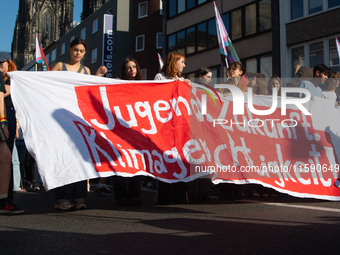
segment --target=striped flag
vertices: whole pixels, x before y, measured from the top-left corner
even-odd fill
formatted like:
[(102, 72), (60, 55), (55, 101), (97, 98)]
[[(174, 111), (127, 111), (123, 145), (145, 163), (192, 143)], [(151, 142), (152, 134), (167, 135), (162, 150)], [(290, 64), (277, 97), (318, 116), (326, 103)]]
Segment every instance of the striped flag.
[(338, 54), (339, 56), (339, 63), (340, 61), (340, 43), (336, 35), (335, 38)]
[(161, 70), (164, 64), (162, 59), (159, 53), (157, 53), (159, 62), (160, 70)]
[[(230, 63), (237, 62), (241, 63), (239, 58), (233, 46), (230, 38), (227, 32), (215, 2), (214, 0), (214, 7), (216, 20), (217, 36), (218, 39), (221, 58), (222, 65), (228, 67)], [(246, 75), (243, 75), (241, 78), (240, 83), (246, 86), (249, 82)]]
[(42, 65), (43, 71), (50, 71), (50, 69), (46, 60), (46, 58), (42, 48), (39, 44), (38, 35), (38, 33), (36, 33), (36, 53), (35, 51), (36, 59), (36, 63)]
[(223, 65), (227, 67), (229, 66), (229, 63), (236, 62), (240, 62), (240, 61), (233, 46), (229, 36), (224, 25), (217, 7), (215, 2), (214, 0), (214, 5), (216, 21), (217, 35), (221, 57), (222, 65)]

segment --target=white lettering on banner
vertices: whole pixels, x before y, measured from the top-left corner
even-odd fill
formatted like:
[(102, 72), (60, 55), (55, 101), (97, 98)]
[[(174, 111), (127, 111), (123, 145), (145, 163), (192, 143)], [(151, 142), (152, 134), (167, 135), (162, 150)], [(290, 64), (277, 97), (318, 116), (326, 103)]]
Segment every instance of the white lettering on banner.
[[(178, 179), (182, 179), (186, 177), (187, 173), (187, 169), (180, 156), (176, 147), (171, 148), (170, 150), (164, 151), (163, 155), (156, 151), (130, 149), (124, 149), (118, 144), (115, 146), (109, 138), (101, 131), (100, 135), (96, 135), (96, 131), (94, 129), (79, 122), (74, 122), (83, 136), (85, 142), (89, 148), (89, 152), (94, 160), (94, 164), (98, 167), (102, 166), (103, 161), (100, 158), (99, 154), (103, 155), (106, 159), (105, 162), (109, 162), (113, 166), (117, 166), (111, 153), (113, 153), (121, 166), (126, 167), (126, 163), (124, 161), (124, 157), (127, 162), (128, 166), (137, 170), (146, 170), (147, 164), (146, 159), (148, 163), (150, 173), (154, 173), (154, 169), (159, 174), (166, 173), (168, 172), (164, 162), (169, 163), (176, 163), (182, 171), (179, 173), (173, 173), (173, 176)], [(109, 143), (112, 151), (108, 151), (108, 147), (103, 145), (103, 143)], [(118, 151), (117, 146), (123, 154)], [(84, 128), (87, 127), (89, 131)], [(152, 155), (156, 157), (155, 159)]]
[[(185, 155), (187, 160), (191, 163), (202, 166), (195, 166), (195, 170), (197, 173), (197, 169), (203, 169), (207, 172), (211, 172), (218, 171), (226, 173), (242, 173), (253, 172), (264, 178), (273, 178), (276, 185), (282, 188), (286, 187), (286, 182), (300, 183), (304, 185), (321, 185), (324, 187), (329, 187), (333, 183), (331, 178), (325, 179), (322, 175), (330, 170), (335, 179), (339, 171), (339, 165), (337, 165), (331, 148), (324, 147), (329, 158), (329, 164), (321, 164), (319, 160), (320, 156), (320, 152), (317, 151), (315, 145), (311, 143), (311, 150), (308, 155), (312, 158), (305, 159), (310, 163), (306, 163), (301, 161), (291, 162), (291, 160), (284, 159), (280, 144), (276, 144), (276, 150), (277, 160), (267, 161), (263, 155), (260, 156), (261, 166), (254, 166), (254, 162), (250, 155), (251, 155), (251, 151), (246, 144), (244, 138), (240, 137), (241, 144), (239, 147), (228, 133), (229, 147), (225, 144), (218, 145), (214, 150), (213, 158), (212, 160), (215, 164), (214, 166), (206, 165), (207, 161), (206, 155), (204, 155), (204, 150), (206, 153), (212, 149), (210, 148), (201, 149), (198, 140), (192, 139), (186, 143), (185, 147), (190, 148), (190, 154)], [(233, 165), (223, 165), (221, 162), (221, 157), (220, 155), (223, 150), (230, 151), (227, 149), (230, 149), (233, 161)], [(245, 158), (246, 166), (240, 166), (240, 156)], [(195, 153), (195, 155), (201, 155), (199, 159), (192, 157), (191, 153)], [(301, 173), (307, 173), (308, 178), (301, 177)], [(319, 169), (315, 169), (317, 165)]]
[[(141, 127), (142, 132), (146, 134), (157, 134), (157, 128), (153, 116), (153, 112), (154, 112), (158, 121), (162, 123), (166, 123), (174, 117), (171, 111), (171, 106), (176, 116), (181, 116), (182, 113), (179, 107), (179, 103), (183, 104), (186, 110), (188, 115), (191, 115), (191, 112), (189, 104), (186, 99), (180, 96), (173, 98), (168, 102), (164, 100), (159, 100), (154, 103), (152, 109), (148, 101), (142, 102), (137, 102), (133, 105), (126, 105), (128, 112), (130, 120), (125, 120), (128, 118), (123, 118), (121, 111), (120, 106), (110, 106), (107, 93), (105, 86), (100, 86), (99, 89), (102, 102), (105, 113), (108, 120), (106, 124), (99, 123), (98, 119), (90, 119), (90, 122), (95, 126), (101, 129), (106, 130), (113, 130), (116, 124), (111, 108), (113, 109), (117, 119), (120, 124), (126, 128), (137, 127), (139, 126), (135, 113), (140, 117), (143, 118), (147, 117), (149, 121), (150, 127), (147, 128)], [(162, 112), (168, 112), (167, 117), (163, 118), (160, 114)]]

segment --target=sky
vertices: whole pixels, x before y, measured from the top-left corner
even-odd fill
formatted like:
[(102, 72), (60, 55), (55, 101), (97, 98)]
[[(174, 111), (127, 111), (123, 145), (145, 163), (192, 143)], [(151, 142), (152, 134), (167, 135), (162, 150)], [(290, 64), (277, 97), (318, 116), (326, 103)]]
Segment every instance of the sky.
[[(0, 32), (1, 36), (0, 41), (0, 51), (11, 52), (11, 47), (15, 25), (16, 19), (18, 13), (19, 5), (19, 0), (0, 0), (0, 7), (1, 5), (0, 12)], [(82, 11), (82, 0), (74, 0), (74, 10), (73, 17), (74, 21), (80, 22), (80, 14)]]

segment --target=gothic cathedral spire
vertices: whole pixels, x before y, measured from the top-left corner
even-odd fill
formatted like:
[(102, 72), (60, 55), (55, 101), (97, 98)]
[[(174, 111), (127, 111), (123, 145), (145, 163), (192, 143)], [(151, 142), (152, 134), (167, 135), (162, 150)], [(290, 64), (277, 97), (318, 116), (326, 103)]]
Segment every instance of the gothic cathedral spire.
[(41, 44), (44, 49), (46, 47), (51, 43), (59, 39), (71, 30), (71, 24), (73, 20), (73, 0), (20, 0), (19, 5), (19, 9), (16, 21), (12, 45), (12, 57), (19, 70), (27, 64), (33, 59), (35, 52), (35, 34), (38, 33)]

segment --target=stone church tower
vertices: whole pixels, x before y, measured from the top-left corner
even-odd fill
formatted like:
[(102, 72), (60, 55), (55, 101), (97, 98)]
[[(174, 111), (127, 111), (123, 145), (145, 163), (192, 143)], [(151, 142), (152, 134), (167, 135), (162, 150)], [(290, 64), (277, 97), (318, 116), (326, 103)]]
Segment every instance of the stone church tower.
[(38, 33), (39, 37), (39, 41), (43, 48), (47, 47), (51, 43), (59, 39), (71, 30), (71, 24), (73, 20), (73, 0), (20, 0), (19, 5), (19, 9), (16, 22), (12, 44), (12, 57), (19, 70), (31, 61), (35, 54), (35, 34)]
[(82, 20), (86, 19), (89, 16), (96, 11), (103, 5), (109, 1), (110, 0), (83, 0), (83, 11)]

